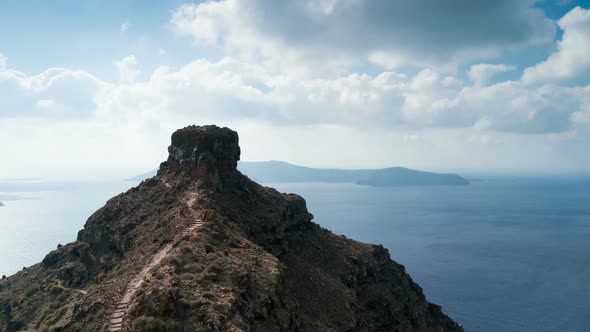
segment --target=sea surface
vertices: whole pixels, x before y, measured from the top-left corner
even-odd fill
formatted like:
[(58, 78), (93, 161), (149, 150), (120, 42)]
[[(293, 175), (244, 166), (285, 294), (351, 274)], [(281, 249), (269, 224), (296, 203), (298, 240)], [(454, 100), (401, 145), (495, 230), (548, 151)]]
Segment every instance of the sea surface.
[[(486, 176), (476, 178), (471, 185), (459, 187), (420, 187), (378, 188), (348, 184), (304, 183), (293, 184), (268, 184), (282, 191), (298, 193), (305, 197), (316, 222), (338, 234), (366, 242), (380, 243), (389, 249), (392, 258), (404, 265), (414, 280), (421, 285), (429, 301), (442, 305), (444, 311), (470, 331), (590, 331), (590, 179), (558, 178), (523, 178), (516, 176)], [(0, 183), (0, 200), (7, 205), (0, 208), (0, 274), (10, 274), (39, 261), (58, 244), (72, 241), (90, 214), (105, 203), (107, 199), (136, 183), (120, 181), (104, 181), (88, 183), (47, 183), (35, 181), (26, 184)]]

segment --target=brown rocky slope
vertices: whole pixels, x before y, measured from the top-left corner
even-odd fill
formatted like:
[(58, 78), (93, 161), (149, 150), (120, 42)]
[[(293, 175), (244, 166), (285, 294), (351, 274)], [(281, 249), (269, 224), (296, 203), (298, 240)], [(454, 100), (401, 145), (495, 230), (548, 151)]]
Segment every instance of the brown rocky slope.
[(382, 246), (366, 244), (335, 235), (314, 223), (303, 198), (258, 185), (235, 169), (240, 156), (237, 132), (214, 126), (190, 126), (173, 133), (167, 161), (161, 164), (158, 175), (111, 199), (88, 219), (76, 242), (62, 246), (47, 255), (43, 261), (0, 282), (0, 331), (462, 331), (461, 327), (443, 314), (440, 307), (427, 302), (420, 287), (405, 273), (404, 267), (391, 260), (387, 251)]

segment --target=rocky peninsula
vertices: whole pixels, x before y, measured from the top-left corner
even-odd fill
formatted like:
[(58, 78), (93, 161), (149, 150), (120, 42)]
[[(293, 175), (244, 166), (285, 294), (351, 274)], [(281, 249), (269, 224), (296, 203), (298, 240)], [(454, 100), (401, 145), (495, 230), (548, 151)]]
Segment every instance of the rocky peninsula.
[(214, 126), (189, 126), (173, 133), (168, 159), (160, 165), (157, 175), (111, 199), (88, 219), (75, 242), (64, 245), (51, 252), (39, 263), (0, 281), (0, 331), (462, 331), (461, 327), (443, 313), (440, 306), (428, 302), (421, 289), (406, 272), (403, 266), (393, 261), (385, 247), (359, 242), (336, 235), (314, 223), (303, 198), (294, 194), (285, 194), (257, 184), (236, 169), (241, 152), (236, 131)]

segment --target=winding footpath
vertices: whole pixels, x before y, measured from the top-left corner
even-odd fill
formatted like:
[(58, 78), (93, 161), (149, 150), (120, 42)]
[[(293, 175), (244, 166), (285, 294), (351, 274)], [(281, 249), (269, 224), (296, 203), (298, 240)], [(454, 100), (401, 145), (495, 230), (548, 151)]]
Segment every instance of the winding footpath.
[[(166, 245), (166, 246), (156, 253), (151, 262), (147, 265), (128, 283), (123, 296), (116, 306), (114, 311), (109, 318), (107, 332), (120, 331), (123, 326), (125, 318), (129, 310), (131, 302), (136, 295), (138, 290), (149, 276), (149, 271), (162, 262), (179, 240), (178, 238), (173, 242)], [(199, 228), (203, 226), (204, 222), (197, 216), (197, 212), (192, 207), (196, 200), (196, 194), (191, 193), (190, 197), (187, 202), (187, 204), (195, 221), (181, 233), (181, 237), (185, 235), (190, 235)]]

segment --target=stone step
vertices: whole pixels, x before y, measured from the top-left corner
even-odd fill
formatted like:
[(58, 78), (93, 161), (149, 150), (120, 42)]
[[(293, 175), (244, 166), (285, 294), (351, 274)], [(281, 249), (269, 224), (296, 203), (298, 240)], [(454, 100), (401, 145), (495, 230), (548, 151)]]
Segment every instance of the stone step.
[(111, 317), (112, 318), (119, 318), (125, 315), (125, 312), (116, 312), (112, 314)]
[(121, 317), (117, 318), (113, 318), (109, 320), (109, 323), (113, 325), (116, 324), (121, 324), (123, 320), (123, 318)]

